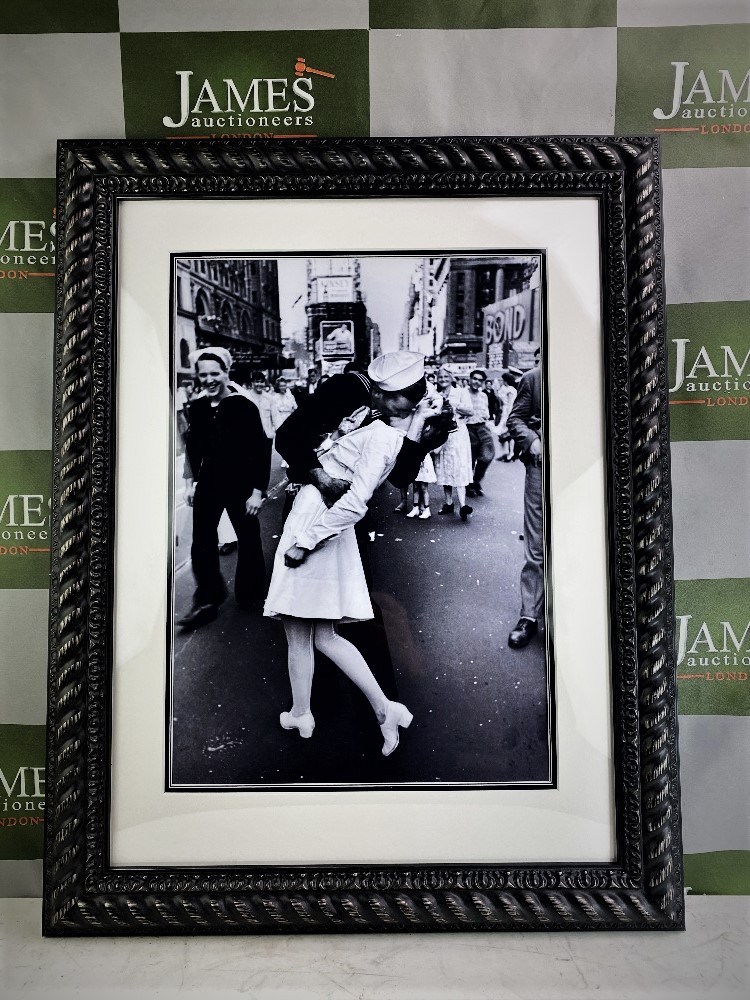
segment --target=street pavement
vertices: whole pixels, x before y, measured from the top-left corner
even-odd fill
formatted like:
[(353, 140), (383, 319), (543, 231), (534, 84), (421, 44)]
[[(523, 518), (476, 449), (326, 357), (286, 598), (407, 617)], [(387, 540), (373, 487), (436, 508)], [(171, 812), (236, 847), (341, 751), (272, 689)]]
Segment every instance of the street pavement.
[[(375, 540), (367, 544), (374, 600), (383, 620), (345, 627), (340, 631), (359, 646), (388, 695), (408, 705), (415, 718), (395, 752), (385, 759), (380, 752), (382, 738), (375, 717), (362, 695), (326, 658), (317, 653), (312, 699), (316, 727), (311, 740), (281, 729), (277, 716), (291, 707), (283, 628), (279, 622), (240, 611), (230, 595), (216, 621), (192, 633), (174, 631), (172, 695), (173, 728), (172, 785), (326, 785), (342, 783), (431, 786), (471, 783), (530, 784), (550, 781), (549, 698), (544, 636), (538, 636), (523, 650), (509, 650), (506, 636), (519, 617), (519, 573), (523, 562), (523, 466), (493, 462), (485, 480), (485, 496), (472, 501), (475, 512), (466, 524), (456, 516), (438, 516), (443, 491), (431, 485), (433, 518), (423, 521), (393, 512), (400, 495), (386, 483), (372, 500), (370, 528)], [(193, 582), (189, 561), (190, 512), (178, 494), (176, 504), (175, 619), (190, 608)], [(281, 530), (283, 472), (274, 453), (270, 494), (260, 516), (268, 572)], [(228, 583), (233, 577), (236, 553), (220, 559)]]

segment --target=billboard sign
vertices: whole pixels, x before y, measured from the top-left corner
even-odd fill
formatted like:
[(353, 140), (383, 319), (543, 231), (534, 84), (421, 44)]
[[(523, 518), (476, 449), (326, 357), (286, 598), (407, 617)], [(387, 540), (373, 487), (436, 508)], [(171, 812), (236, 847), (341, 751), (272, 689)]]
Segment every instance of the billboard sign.
[(340, 358), (344, 357), (353, 358), (354, 354), (354, 324), (352, 320), (342, 320), (340, 321), (321, 321), (320, 326), (321, 354), (322, 358)]
[(322, 276), (316, 278), (318, 302), (354, 302), (354, 284), (352, 276), (338, 275)]
[(531, 305), (532, 290), (528, 289), (524, 291), (484, 307), (484, 341), (487, 348), (495, 344), (520, 340), (525, 334), (528, 340), (530, 333)]
[(532, 307), (534, 290), (528, 289), (484, 307), (484, 338), (485, 356), (490, 367), (503, 367), (503, 345), (512, 345), (518, 349), (518, 342), (522, 340), (530, 341), (533, 337), (532, 320)]

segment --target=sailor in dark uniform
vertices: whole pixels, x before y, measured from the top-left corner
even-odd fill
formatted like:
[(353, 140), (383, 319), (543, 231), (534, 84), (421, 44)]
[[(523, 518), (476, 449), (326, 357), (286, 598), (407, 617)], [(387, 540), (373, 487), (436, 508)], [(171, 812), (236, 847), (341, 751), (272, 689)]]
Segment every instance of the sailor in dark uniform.
[(235, 580), (235, 596), (239, 607), (250, 611), (262, 609), (266, 591), (266, 575), (258, 516), (268, 485), (270, 473), (270, 456), (258, 408), (228, 380), (232, 356), (223, 348), (205, 348), (195, 357), (196, 377), (200, 394), (190, 403), (186, 439), (187, 465), (186, 500), (193, 508), (193, 534), (191, 557), (196, 584), (192, 610), (178, 622), (185, 630), (195, 629), (215, 619), (228, 593), (220, 571), (217, 529), (222, 513), (226, 509), (237, 536), (238, 552)]

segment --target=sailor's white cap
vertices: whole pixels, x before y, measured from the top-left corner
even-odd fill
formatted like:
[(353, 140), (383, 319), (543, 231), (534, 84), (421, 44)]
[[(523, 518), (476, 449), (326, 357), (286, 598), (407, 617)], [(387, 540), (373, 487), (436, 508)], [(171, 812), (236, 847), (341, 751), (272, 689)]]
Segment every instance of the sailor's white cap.
[(228, 372), (232, 365), (232, 357), (229, 351), (222, 347), (207, 347), (196, 350), (190, 353), (189, 358), (190, 363), (193, 368), (197, 369), (197, 364), (205, 355), (212, 356), (221, 359), (224, 369)]
[(404, 351), (385, 353), (374, 359), (368, 367), (368, 376), (377, 387), (384, 391), (400, 391), (414, 384), (424, 377), (424, 370), (425, 356), (420, 353)]

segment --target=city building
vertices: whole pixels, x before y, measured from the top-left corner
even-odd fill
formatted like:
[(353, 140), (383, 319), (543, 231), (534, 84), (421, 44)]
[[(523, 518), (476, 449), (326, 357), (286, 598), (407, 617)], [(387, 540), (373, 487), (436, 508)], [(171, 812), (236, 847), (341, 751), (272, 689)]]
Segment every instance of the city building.
[(233, 377), (238, 382), (249, 382), (253, 370), (262, 370), (272, 377), (283, 367), (279, 305), (278, 273), (276, 260), (250, 259), (231, 259), (216, 257), (177, 258), (175, 269), (174, 359), (178, 379), (191, 377), (189, 356), (192, 351), (205, 346), (220, 346), (228, 349), (234, 358)]
[[(474, 366), (504, 367), (508, 365), (511, 352), (515, 351), (516, 361), (525, 360), (527, 352), (532, 356), (539, 339), (538, 293), (529, 297), (530, 314), (523, 331), (504, 329), (503, 347), (490, 357), (489, 344), (486, 331), (486, 315), (500, 309), (499, 304), (538, 287), (539, 281), (539, 257), (526, 256), (513, 256), (450, 258), (446, 285), (443, 336), (436, 349), (437, 360), (441, 363), (448, 363), (468, 369)], [(521, 348), (521, 343), (515, 344), (515, 340), (535, 345), (528, 351), (514, 349)]]
[(438, 349), (438, 345), (442, 341), (446, 307), (446, 283), (450, 267), (449, 258), (427, 257), (419, 260), (414, 268), (407, 297), (404, 324), (402, 328), (400, 342), (401, 349), (420, 352), (430, 359), (435, 359)]
[(362, 292), (360, 262), (357, 257), (310, 258), (307, 264), (307, 348), (311, 363), (323, 374), (333, 374), (343, 371), (346, 364), (355, 361), (365, 367), (371, 359), (373, 331)]
[(368, 314), (366, 318), (366, 327), (368, 332), (369, 346), (369, 358), (370, 360), (376, 357), (380, 354), (382, 349), (381, 344), (381, 335), (379, 325), (371, 319)]

